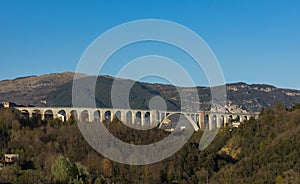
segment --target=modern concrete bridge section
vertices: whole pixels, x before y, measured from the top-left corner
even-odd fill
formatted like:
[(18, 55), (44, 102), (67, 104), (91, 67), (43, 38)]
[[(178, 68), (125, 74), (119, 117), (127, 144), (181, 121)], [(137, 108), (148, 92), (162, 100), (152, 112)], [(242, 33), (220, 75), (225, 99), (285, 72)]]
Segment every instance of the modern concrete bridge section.
[(202, 129), (212, 129), (218, 127), (223, 127), (225, 126), (234, 120), (232, 124), (234, 126), (238, 126), (242, 122), (252, 117), (256, 117), (258, 114), (242, 113), (216, 113), (208, 111), (195, 112), (193, 113), (189, 112), (169, 111), (147, 110), (118, 109), (104, 108), (83, 108), (61, 107), (14, 107), (19, 110), (20, 110), (23, 115), (28, 117), (39, 116), (43, 119), (52, 118), (57, 118), (66, 121), (70, 119), (77, 120), (84, 122), (95, 122), (112, 121), (115, 116), (124, 123), (129, 124), (133, 124), (142, 126), (149, 126), (151, 127), (156, 126), (169, 116), (173, 114), (179, 113), (184, 115), (194, 122), (190, 123), (192, 123), (195, 130)]

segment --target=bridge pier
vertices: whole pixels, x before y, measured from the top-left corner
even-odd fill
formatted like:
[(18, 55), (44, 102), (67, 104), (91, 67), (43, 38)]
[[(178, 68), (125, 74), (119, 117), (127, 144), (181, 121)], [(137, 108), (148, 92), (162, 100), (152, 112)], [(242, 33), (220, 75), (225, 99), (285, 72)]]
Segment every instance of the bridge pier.
[(158, 118), (159, 114), (158, 111), (154, 110), (153, 109), (150, 113), (150, 126), (152, 127), (157, 126), (159, 122), (158, 123), (159, 120), (159, 116)]
[(208, 127), (209, 130), (213, 129), (213, 118), (212, 120), (213, 116), (211, 115), (209, 115), (209, 121), (208, 119), (209, 129)]
[(134, 111), (132, 114), (132, 122), (131, 122), (133, 126), (135, 124), (136, 120), (136, 113)]
[(205, 128), (204, 125), (204, 115), (205, 117), (204, 111), (201, 111), (199, 114), (199, 116), (198, 125), (200, 129), (204, 129)]
[(125, 123), (123, 124), (127, 123), (126, 120), (126, 111), (121, 111), (121, 122)]
[(141, 126), (144, 127), (145, 125), (145, 113), (143, 112), (141, 112)]

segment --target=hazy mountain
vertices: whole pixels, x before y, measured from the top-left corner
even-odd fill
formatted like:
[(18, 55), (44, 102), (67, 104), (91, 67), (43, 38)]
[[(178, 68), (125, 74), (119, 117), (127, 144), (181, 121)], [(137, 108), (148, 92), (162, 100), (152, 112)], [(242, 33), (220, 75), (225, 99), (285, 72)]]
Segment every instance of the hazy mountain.
[[(12, 80), (8, 80), (0, 81), (0, 101), (7, 101), (14, 102), (18, 104), (40, 106), (71, 106), (72, 102), (72, 82), (74, 73), (68, 72), (63, 73), (58, 73), (39, 76), (31, 76), (19, 78)], [(129, 93), (130, 104), (131, 108), (139, 108), (146, 109), (148, 108), (149, 100), (154, 96), (159, 96), (165, 99), (169, 109), (180, 109), (180, 98), (177, 89), (182, 90), (188, 97), (190, 94), (191, 88), (177, 88), (171, 85), (142, 83), (123, 79), (118, 79), (108, 76), (99, 76), (95, 88), (95, 100), (98, 107), (112, 107), (110, 92), (114, 80), (118, 80), (118, 82), (126, 84), (130, 83), (134, 83), (134, 84)], [(236, 83), (232, 84), (227, 84), (227, 93), (229, 109), (231, 111), (240, 111), (244, 110), (254, 112), (260, 111), (262, 107), (268, 107), (276, 103), (281, 103), (288, 107), (296, 103), (300, 103), (300, 91), (297, 90), (277, 88), (273, 86), (262, 84), (257, 84), (249, 85), (245, 83)], [(195, 99), (191, 100), (191, 106), (199, 106), (203, 109), (207, 109), (209, 107), (210, 95), (210, 89), (206, 87), (197, 87), (199, 98), (200, 100)], [(82, 80), (82, 84), (88, 84), (92, 78), (83, 75), (77, 80)]]

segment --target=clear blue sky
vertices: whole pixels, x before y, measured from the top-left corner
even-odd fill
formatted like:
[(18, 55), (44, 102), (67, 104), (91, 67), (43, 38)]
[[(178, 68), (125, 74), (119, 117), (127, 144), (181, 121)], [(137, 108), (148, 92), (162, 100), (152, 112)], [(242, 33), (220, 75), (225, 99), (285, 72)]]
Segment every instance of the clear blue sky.
[[(279, 87), (300, 89), (300, 0), (254, 0), (248, 1), (232, 0), (218, 1), (212, 0), (202, 1), (198, 0), (192, 1), (159, 0), (143, 1), (106, 1), (106, 3), (98, 1), (28, 1), (1, 0), (0, 7), (0, 79), (10, 79), (22, 76), (68, 71), (74, 71), (81, 55), (89, 44), (102, 33), (113, 27), (126, 22), (139, 19), (161, 19), (173, 21), (183, 25), (193, 30), (205, 40), (214, 52), (222, 66), (226, 82), (228, 83), (241, 81), (249, 83), (268, 83)], [(110, 74), (109, 68), (106, 73)], [(111, 71), (111, 76), (115, 73)]]

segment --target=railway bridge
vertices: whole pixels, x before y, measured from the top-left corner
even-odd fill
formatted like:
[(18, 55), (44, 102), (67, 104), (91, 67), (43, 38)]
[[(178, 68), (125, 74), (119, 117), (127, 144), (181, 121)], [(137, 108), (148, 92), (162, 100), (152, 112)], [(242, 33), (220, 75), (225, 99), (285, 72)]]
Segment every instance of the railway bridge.
[(258, 114), (250, 113), (221, 113), (208, 111), (192, 112), (171, 111), (149, 110), (127, 109), (103, 108), (91, 108), (57, 107), (15, 107), (16, 109), (20, 110), (23, 116), (30, 118), (35, 116), (39, 116), (43, 120), (49, 118), (57, 118), (63, 121), (67, 121), (70, 119), (77, 120), (83, 122), (107, 122), (111, 121), (116, 117), (122, 122), (126, 124), (137, 125), (143, 127), (152, 127), (156, 126), (162, 122), (167, 118), (173, 114), (179, 113), (182, 114), (190, 120), (196, 132), (199, 129), (210, 129), (223, 127), (229, 124), (232, 124), (232, 126), (239, 126), (239, 124), (245, 120), (247, 120), (251, 117), (256, 117)]

